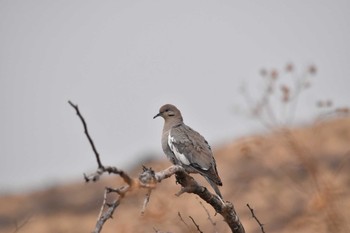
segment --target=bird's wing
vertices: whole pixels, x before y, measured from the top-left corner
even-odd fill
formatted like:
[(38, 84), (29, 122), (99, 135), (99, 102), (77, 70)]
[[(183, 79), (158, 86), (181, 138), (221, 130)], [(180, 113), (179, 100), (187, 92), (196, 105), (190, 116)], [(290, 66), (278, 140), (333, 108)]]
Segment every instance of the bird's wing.
[(183, 124), (179, 126), (172, 128), (169, 134), (168, 141), (169, 147), (173, 152), (177, 159), (186, 165), (190, 165), (196, 169), (201, 169), (202, 171), (206, 171), (215, 166), (215, 161), (210, 147), (207, 141), (198, 132)]

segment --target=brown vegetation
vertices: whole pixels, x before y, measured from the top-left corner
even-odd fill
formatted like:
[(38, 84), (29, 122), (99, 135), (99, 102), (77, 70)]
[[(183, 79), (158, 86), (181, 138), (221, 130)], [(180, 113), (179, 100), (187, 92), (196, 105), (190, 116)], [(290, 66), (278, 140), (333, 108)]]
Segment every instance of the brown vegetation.
[[(222, 191), (224, 198), (233, 202), (247, 233), (262, 232), (246, 206), (247, 202), (254, 210), (256, 215), (264, 225), (265, 231), (270, 233), (277, 232), (350, 232), (349, 220), (350, 212), (350, 118), (316, 123), (309, 127), (287, 130), (279, 130), (266, 135), (260, 135), (240, 139), (219, 147), (214, 152), (217, 159), (218, 168), (224, 184)], [(107, 177), (96, 183), (85, 184), (83, 180), (77, 183), (59, 186), (25, 195), (1, 196), (0, 201), (0, 232), (8, 232), (20, 232), (90, 232), (94, 229), (103, 199), (104, 186), (118, 187), (121, 183), (120, 177)], [(173, 177), (161, 182), (153, 192), (145, 213), (141, 215), (144, 197), (148, 190), (129, 192), (114, 214), (114, 218), (106, 222), (102, 232), (184, 232), (198, 232), (196, 225), (191, 221), (190, 215), (202, 232), (231, 232), (220, 215), (215, 215), (213, 209), (194, 195), (184, 193), (180, 198), (174, 195), (180, 190)], [(149, 162), (145, 165), (157, 170), (161, 170), (171, 165), (167, 160)], [(133, 169), (132, 175), (137, 176), (142, 170), (141, 164)], [(199, 175), (194, 177), (201, 183), (206, 184)]]

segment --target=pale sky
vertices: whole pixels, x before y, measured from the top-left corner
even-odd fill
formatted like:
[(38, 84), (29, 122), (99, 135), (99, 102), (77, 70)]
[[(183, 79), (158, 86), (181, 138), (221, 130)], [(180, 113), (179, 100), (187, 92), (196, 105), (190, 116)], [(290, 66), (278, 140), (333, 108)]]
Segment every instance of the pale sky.
[(60, 1), (36, 0), (30, 1), (0, 0), (0, 192), (32, 190), (69, 181), (82, 179), (82, 174), (94, 171), (96, 164), (93, 153), (84, 135), (82, 126), (74, 111), (66, 102), (70, 100), (79, 105), (104, 163), (125, 169), (152, 154), (162, 156), (160, 141), (163, 120), (153, 118), (162, 104), (169, 103), (177, 105), (182, 112), (186, 123), (204, 135), (214, 148), (221, 143), (251, 134), (260, 129), (259, 124), (232, 111), (233, 105), (243, 104), (238, 89), (244, 82), (254, 86), (262, 67), (283, 69), (287, 62), (293, 62), (300, 70), (313, 63), (319, 68), (313, 87), (301, 103), (298, 114), (308, 116), (315, 110), (311, 107), (320, 97), (326, 99), (330, 98), (339, 105), (349, 104), (350, 90), (350, 5), (349, 1), (325, 1), (321, 0), (265, 1), (181, 1), (102, 1), (80, 0)]

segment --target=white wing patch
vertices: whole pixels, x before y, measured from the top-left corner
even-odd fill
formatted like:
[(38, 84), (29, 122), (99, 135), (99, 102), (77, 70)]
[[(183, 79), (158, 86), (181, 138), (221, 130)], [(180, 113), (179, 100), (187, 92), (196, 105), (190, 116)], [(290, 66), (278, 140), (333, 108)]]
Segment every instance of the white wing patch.
[(173, 152), (178, 161), (179, 161), (183, 164), (188, 165), (190, 165), (190, 162), (189, 161), (184, 154), (181, 154), (177, 149), (173, 143), (174, 142), (176, 142), (174, 138), (174, 137), (171, 136), (171, 132), (170, 130), (168, 137), (168, 144), (170, 148)]

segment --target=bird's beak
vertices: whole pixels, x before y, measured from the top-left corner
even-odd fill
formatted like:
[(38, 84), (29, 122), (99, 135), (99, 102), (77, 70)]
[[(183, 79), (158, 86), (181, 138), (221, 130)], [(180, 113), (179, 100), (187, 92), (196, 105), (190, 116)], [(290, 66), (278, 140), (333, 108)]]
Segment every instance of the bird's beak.
[(152, 118), (154, 119), (158, 117), (161, 116), (161, 113), (159, 113)]

